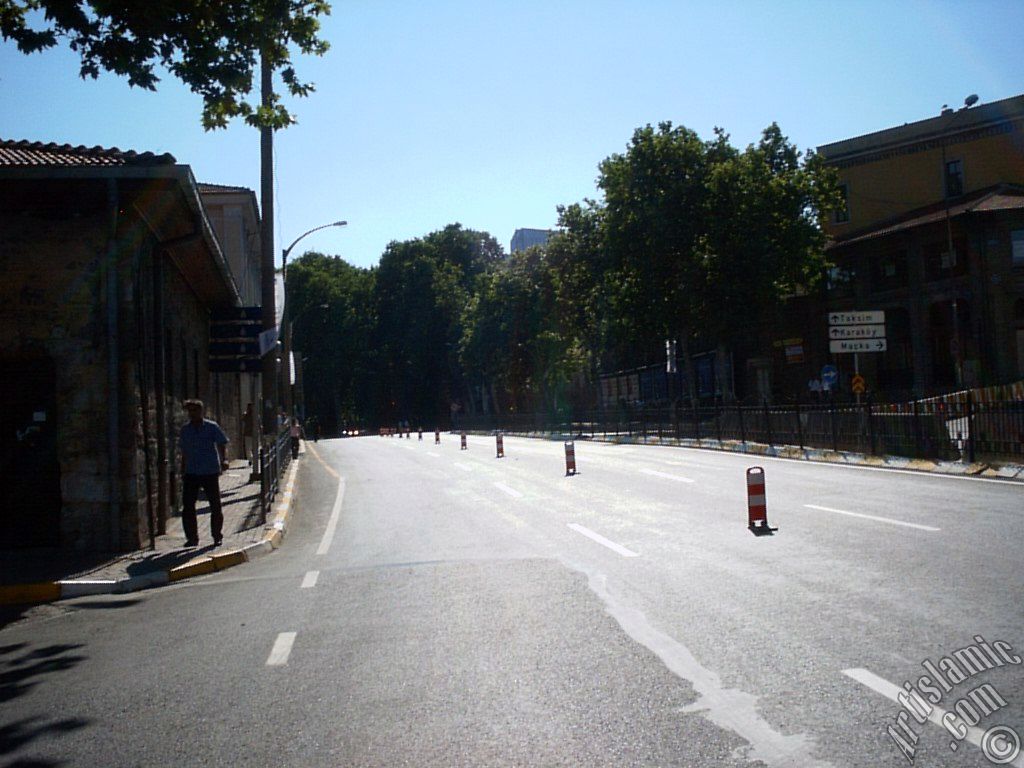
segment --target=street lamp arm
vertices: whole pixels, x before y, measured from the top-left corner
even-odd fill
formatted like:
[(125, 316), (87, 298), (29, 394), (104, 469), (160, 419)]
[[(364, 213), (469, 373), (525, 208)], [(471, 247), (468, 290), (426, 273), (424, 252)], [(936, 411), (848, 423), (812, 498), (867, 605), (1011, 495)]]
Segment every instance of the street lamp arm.
[(297, 237), (283, 252), (283, 259), (282, 268), (285, 267), (288, 256), (297, 243), (307, 236), (317, 231), (331, 227), (347, 226), (347, 221), (343, 220), (321, 225), (305, 232)]

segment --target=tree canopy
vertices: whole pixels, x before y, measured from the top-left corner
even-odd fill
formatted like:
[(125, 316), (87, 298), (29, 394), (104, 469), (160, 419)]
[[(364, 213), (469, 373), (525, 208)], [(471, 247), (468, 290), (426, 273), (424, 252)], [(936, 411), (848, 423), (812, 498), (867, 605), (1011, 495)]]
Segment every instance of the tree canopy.
[[(812, 154), (802, 155), (774, 123), (766, 128), (757, 142), (739, 150), (720, 129), (706, 142), (690, 130), (665, 123), (637, 129), (624, 152), (611, 155), (599, 164), (598, 185), (604, 201), (587, 200), (558, 207), (559, 226), (546, 245), (507, 255), (491, 235), (454, 224), (417, 239), (389, 243), (377, 266), (366, 271), (317, 254), (306, 254), (289, 269), (289, 299), (298, 315), (295, 346), (309, 357), (307, 388), (309, 404), (346, 422), (380, 424), (407, 420), (414, 426), (447, 425), (449, 410), (553, 413), (596, 404), (595, 385), (600, 374), (664, 361), (664, 339), (678, 339), (686, 365), (687, 350), (727, 349), (738, 337), (764, 335), (789, 299), (812, 291), (826, 269), (820, 217), (838, 202), (835, 175)], [(695, 373), (690, 365), (685, 375), (693, 398)]]
[(208, 129), (225, 127), (233, 118), (241, 116), (254, 126), (283, 128), (295, 120), (275, 95), (269, 108), (250, 100), (261, 55), (273, 71), (279, 72), (287, 91), (294, 96), (306, 96), (314, 86), (299, 79), (291, 60), (291, 46), (306, 54), (323, 55), (329, 44), (318, 37), (320, 16), (330, 14), (330, 4), (324, 0), (151, 0), (147, 2), (121, 3), (104, 0), (0, 0), (0, 34), (27, 54), (53, 47), (63, 38), (81, 58), (80, 76), (96, 78), (102, 70), (127, 77), (130, 85), (154, 91), (159, 81), (158, 68), (162, 67), (203, 98), (202, 124)]

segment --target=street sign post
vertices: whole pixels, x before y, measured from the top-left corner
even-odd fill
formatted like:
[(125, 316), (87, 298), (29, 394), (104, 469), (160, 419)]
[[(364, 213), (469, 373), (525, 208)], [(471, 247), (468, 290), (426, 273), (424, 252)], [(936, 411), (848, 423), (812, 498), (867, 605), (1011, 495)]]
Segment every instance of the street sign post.
[(887, 343), (885, 332), (885, 312), (880, 310), (867, 311), (837, 311), (829, 313), (829, 349), (832, 354), (854, 354), (854, 375), (852, 388), (858, 403), (865, 388), (865, 382), (859, 371), (859, 353), (874, 353), (887, 351)]
[(837, 354), (872, 352), (884, 352), (887, 348), (887, 341), (884, 337), (879, 339), (859, 340), (835, 340), (831, 341), (829, 346), (830, 352)]
[(243, 373), (262, 371), (261, 358), (263, 351), (260, 338), (263, 330), (260, 307), (234, 307), (212, 310), (211, 315), (209, 333), (209, 370), (216, 373), (225, 372)]
[(838, 370), (835, 365), (827, 364), (822, 368), (821, 375), (821, 380), (827, 389), (832, 389), (838, 381)]
[(862, 339), (885, 338), (885, 328), (884, 324), (871, 324), (867, 325), (830, 326), (829, 330), (829, 336), (830, 340), (846, 339)]
[(829, 312), (829, 326), (846, 325), (853, 325), (884, 324), (885, 320), (885, 315), (884, 311), (851, 311), (847, 312)]

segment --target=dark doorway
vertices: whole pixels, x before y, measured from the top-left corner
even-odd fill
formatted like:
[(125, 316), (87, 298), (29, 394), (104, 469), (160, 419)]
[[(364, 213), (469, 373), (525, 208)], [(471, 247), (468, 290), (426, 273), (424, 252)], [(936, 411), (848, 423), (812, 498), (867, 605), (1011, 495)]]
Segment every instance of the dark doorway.
[(0, 361), (0, 466), (0, 548), (56, 546), (60, 544), (60, 517), (61, 503), (59, 463), (57, 459), (55, 377), (53, 366), (48, 360)]

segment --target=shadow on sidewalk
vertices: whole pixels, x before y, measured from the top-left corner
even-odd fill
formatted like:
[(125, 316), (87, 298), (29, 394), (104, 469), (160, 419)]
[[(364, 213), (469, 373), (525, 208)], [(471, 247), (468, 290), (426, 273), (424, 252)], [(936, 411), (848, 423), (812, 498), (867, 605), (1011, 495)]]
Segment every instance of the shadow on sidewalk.
[(178, 566), (183, 565), (197, 557), (209, 554), (219, 549), (210, 545), (204, 546), (167, 551), (156, 551), (148, 552), (140, 557), (136, 557), (132, 563), (127, 566), (127, 576), (132, 577), (143, 575), (157, 571), (169, 570)]

